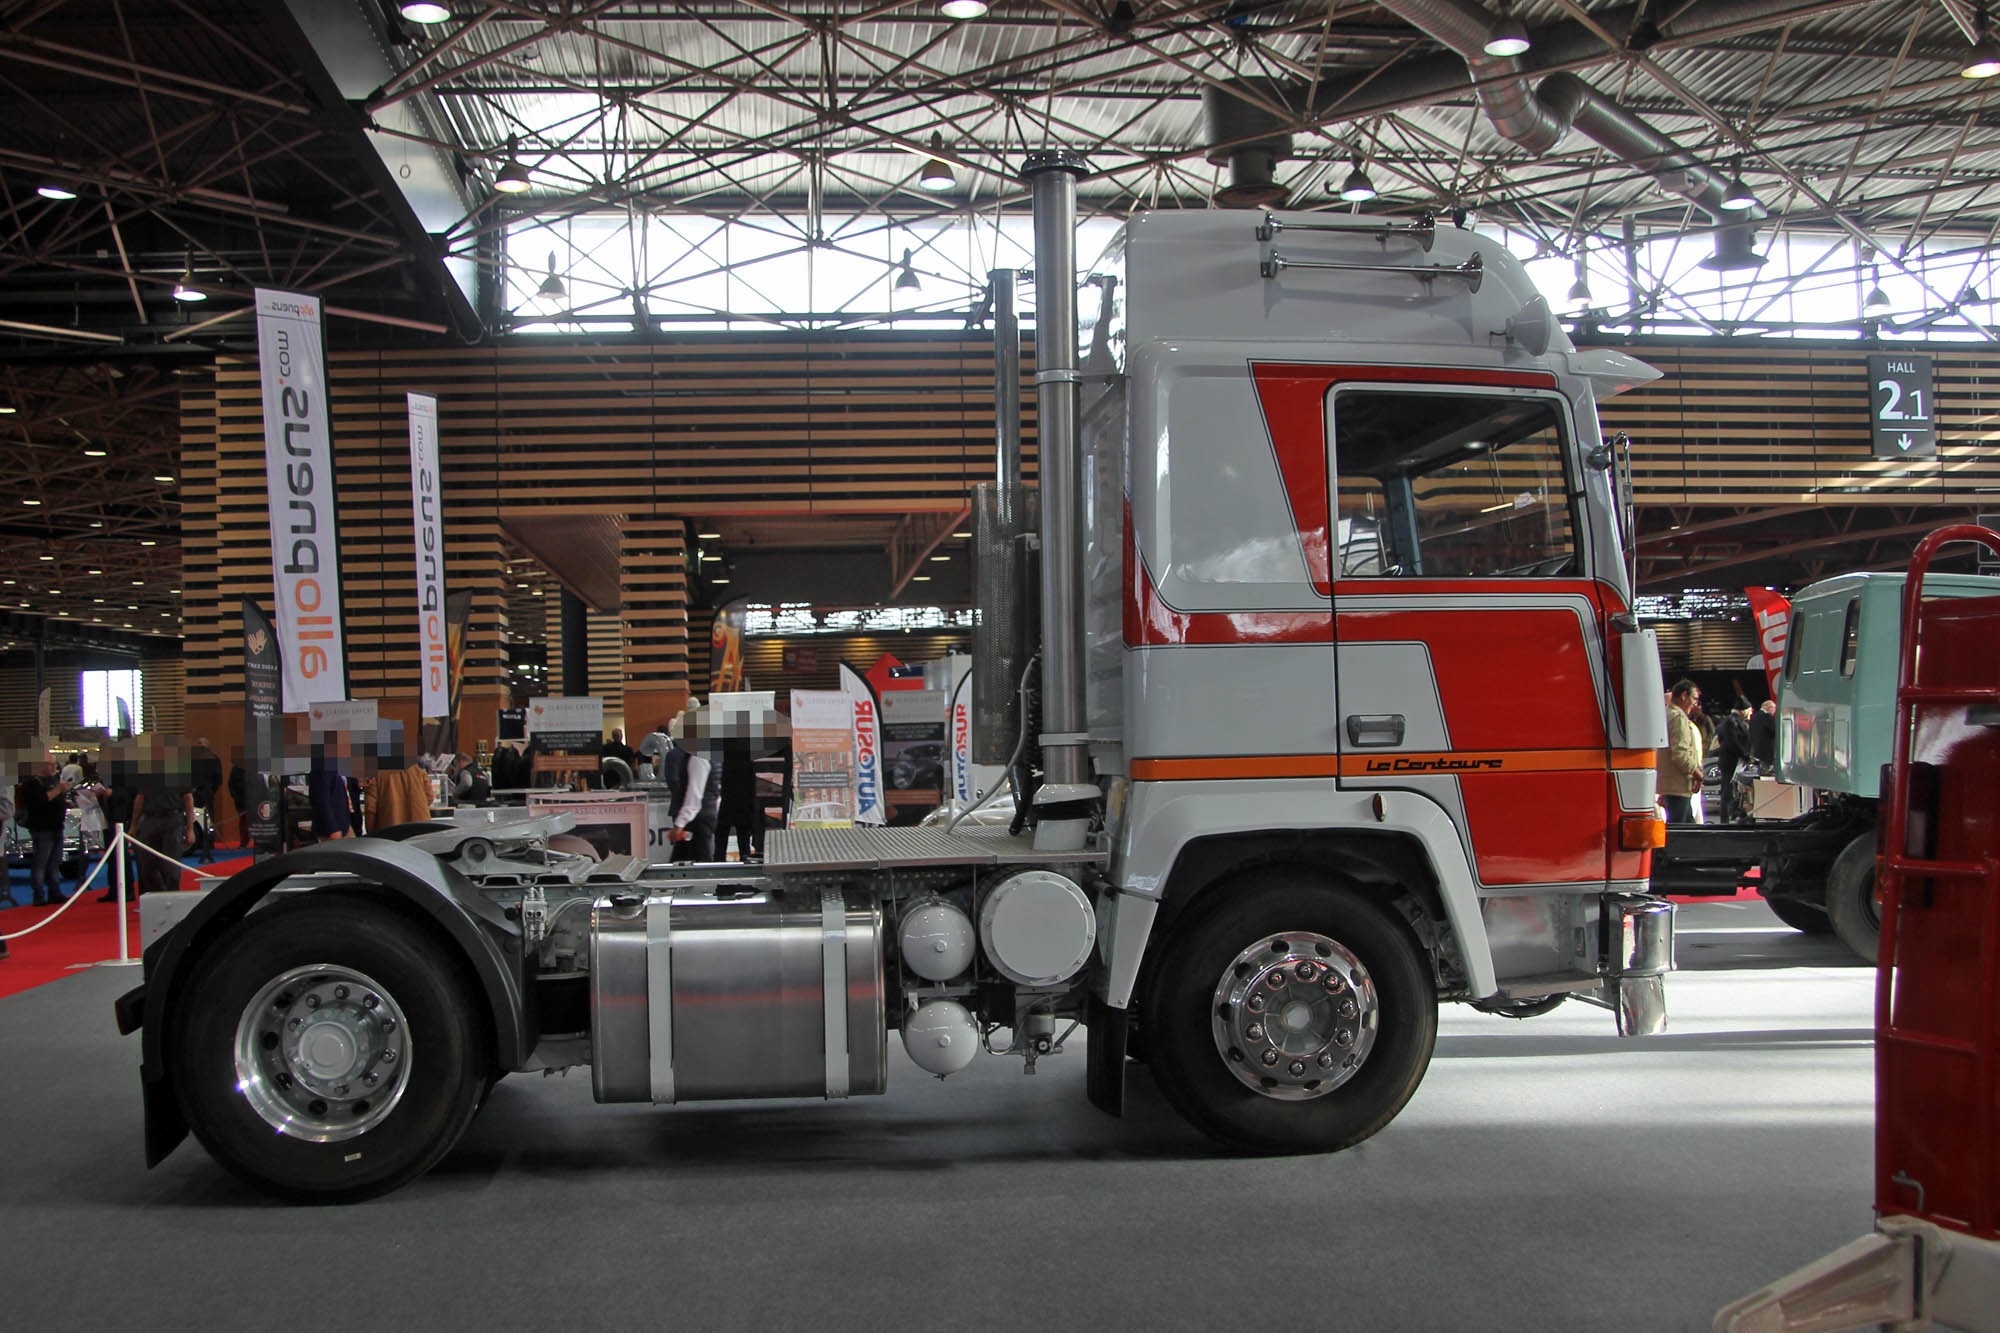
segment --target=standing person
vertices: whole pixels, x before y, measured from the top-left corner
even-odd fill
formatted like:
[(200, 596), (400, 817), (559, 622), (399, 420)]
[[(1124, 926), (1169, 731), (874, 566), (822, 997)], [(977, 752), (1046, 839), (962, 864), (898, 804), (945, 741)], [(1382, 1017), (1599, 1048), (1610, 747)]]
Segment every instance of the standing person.
[(670, 806), (675, 812), (669, 839), (676, 844), (672, 860), (676, 862), (706, 862), (714, 860), (714, 840), (720, 804), (720, 773), (706, 755), (689, 750), (684, 736), (685, 714), (671, 725), (669, 733), (675, 742), (661, 760), (670, 793)]
[(600, 745), (599, 757), (615, 757), (621, 759), (635, 772), (639, 756), (633, 748), (625, 743), (623, 728), (613, 728), (609, 738)]
[(1777, 703), (1773, 700), (1766, 700), (1760, 706), (1750, 723), (1751, 752), (1761, 771), (1768, 776), (1777, 776)]
[(1735, 775), (1740, 765), (1750, 759), (1750, 742), (1749, 713), (1747, 709), (1741, 712), (1733, 711), (1726, 713), (1716, 724), (1716, 743), (1719, 762), (1720, 818), (1723, 823), (1732, 823), (1743, 816)]
[(88, 778), (75, 789), (74, 798), (79, 811), (81, 836), (84, 852), (94, 855), (103, 850), (109, 825), (102, 802), (108, 791), (93, 778)]
[(762, 831), (752, 747), (748, 739), (732, 739), (723, 742), (720, 748), (721, 765), (719, 811), (716, 839), (716, 855), (726, 858), (729, 836), (735, 835), (741, 860), (748, 861), (762, 856)]
[(60, 881), (64, 827), (69, 804), (70, 784), (59, 776), (60, 765), (54, 758), (43, 761), (41, 776), (24, 778), (17, 791), (17, 805), (22, 822), (31, 834), (32, 844), (29, 882), (33, 906), (60, 904), (64, 899)]
[(220, 757), (210, 750), (206, 736), (196, 738), (191, 763), (191, 789), (196, 816), (194, 845), (202, 864), (213, 863), (215, 843), (213, 806), (216, 793), (223, 783), (223, 773)]
[(137, 788), (132, 810), (132, 827), (140, 843), (172, 859), (173, 865), (153, 855), (141, 855), (138, 872), (139, 892), (177, 891), (180, 886), (180, 860), (192, 839), (195, 805), (185, 759), (177, 763), (169, 759), (164, 745), (155, 739)]
[(1656, 774), (1661, 803), (1671, 824), (1694, 822), (1691, 799), (1703, 786), (1701, 741), (1688, 710), (1699, 705), (1699, 689), (1691, 680), (1683, 679), (1672, 688), (1667, 698), (1669, 733), (1668, 744), (1656, 753)]

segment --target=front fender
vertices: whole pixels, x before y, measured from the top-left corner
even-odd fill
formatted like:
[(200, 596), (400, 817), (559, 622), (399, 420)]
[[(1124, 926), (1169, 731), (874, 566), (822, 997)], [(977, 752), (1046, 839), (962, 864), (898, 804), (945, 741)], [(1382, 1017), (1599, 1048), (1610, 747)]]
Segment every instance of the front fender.
[[(165, 1044), (185, 989), (200, 976), (200, 958), (279, 884), (296, 877), (338, 876), (383, 888), (414, 907), (455, 945), (477, 978), (495, 1039), (494, 1057), (500, 1069), (519, 1068), (530, 1046), (518, 927), (459, 874), (432, 855), (379, 837), (327, 841), (262, 861), (223, 881), (175, 927), (145, 950), (143, 999), (140, 1003), (148, 1165), (158, 1164), (187, 1133), (171, 1085)], [(337, 887), (342, 878), (315, 887)]]
[(1196, 840), (1279, 831), (1294, 835), (1356, 830), (1401, 835), (1420, 847), (1431, 865), (1445, 917), (1460, 943), (1470, 993), (1482, 997), (1496, 993), (1498, 985), (1475, 884), (1458, 832), (1449, 815), (1433, 801), (1413, 791), (1344, 791), (1332, 779), (1136, 782), (1131, 787), (1122, 843), (1115, 853), (1111, 875), (1117, 894), (1108, 915), (1105, 1000), (1118, 1009), (1130, 1002), (1159, 903), (1183, 849)]

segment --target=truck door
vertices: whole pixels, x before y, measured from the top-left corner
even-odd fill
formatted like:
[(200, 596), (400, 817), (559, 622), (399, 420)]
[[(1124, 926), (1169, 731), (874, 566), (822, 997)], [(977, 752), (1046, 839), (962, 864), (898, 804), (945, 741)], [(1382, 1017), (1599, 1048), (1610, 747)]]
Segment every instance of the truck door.
[(1356, 367), (1352, 379), (1335, 379), (1326, 396), (1339, 781), (1343, 787), (1408, 789), (1428, 796), (1453, 816), (1482, 887), (1603, 883), (1615, 824), (1601, 597), (1591, 571), (1567, 408), (1549, 375)]

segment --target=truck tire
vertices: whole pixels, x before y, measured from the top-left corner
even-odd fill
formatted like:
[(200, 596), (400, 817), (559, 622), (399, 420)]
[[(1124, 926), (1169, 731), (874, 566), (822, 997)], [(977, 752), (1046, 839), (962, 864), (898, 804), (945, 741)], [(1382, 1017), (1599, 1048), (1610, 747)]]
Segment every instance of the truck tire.
[(1766, 904), (1777, 918), (1785, 925), (1803, 934), (1821, 936), (1833, 933), (1834, 926), (1827, 912), (1819, 906), (1794, 899), (1766, 899)]
[(1182, 923), (1168, 943), (1150, 991), (1146, 1027), (1151, 1068), (1165, 1097), (1191, 1124), (1227, 1148), (1258, 1153), (1326, 1152), (1350, 1147), (1386, 1126), (1411, 1097), (1427, 1069), (1436, 1036), (1437, 1002), (1429, 965), (1405, 924), (1355, 890), (1298, 871), (1276, 870), (1251, 874), (1210, 890), (1212, 906)]
[(1876, 832), (1872, 829), (1855, 837), (1837, 856), (1828, 872), (1826, 884), (1826, 910), (1833, 932), (1855, 953), (1870, 964), (1877, 963), (1880, 943), (1880, 912), (1874, 897)]
[(322, 891), (289, 898), (253, 913), (204, 960), (199, 981), (184, 1000), (168, 1046), (172, 1077), (186, 1122), (211, 1155), (242, 1179), (286, 1198), (304, 1201), (350, 1201), (385, 1193), (423, 1174), (449, 1151), (470, 1123), (487, 1089), (492, 1063), (476, 993), (449, 947), (388, 903), (362, 895)]

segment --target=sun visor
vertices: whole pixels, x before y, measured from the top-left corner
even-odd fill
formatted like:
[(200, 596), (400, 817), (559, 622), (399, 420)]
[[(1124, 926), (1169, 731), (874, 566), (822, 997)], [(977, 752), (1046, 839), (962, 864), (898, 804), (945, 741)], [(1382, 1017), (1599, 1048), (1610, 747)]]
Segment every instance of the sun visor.
[(1663, 372), (1647, 363), (1618, 351), (1598, 348), (1571, 353), (1568, 359), (1571, 372), (1586, 378), (1591, 384), (1595, 399), (1600, 401), (1660, 378)]

